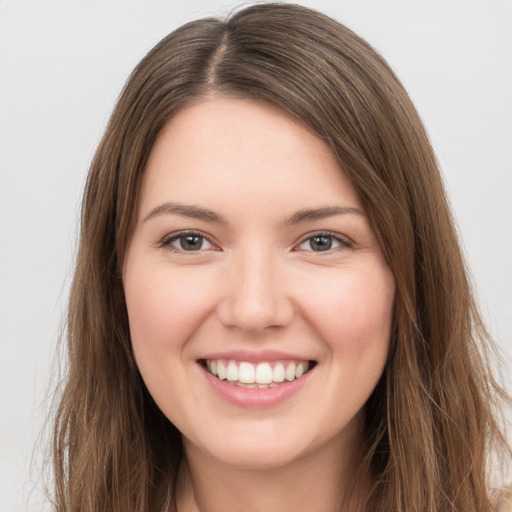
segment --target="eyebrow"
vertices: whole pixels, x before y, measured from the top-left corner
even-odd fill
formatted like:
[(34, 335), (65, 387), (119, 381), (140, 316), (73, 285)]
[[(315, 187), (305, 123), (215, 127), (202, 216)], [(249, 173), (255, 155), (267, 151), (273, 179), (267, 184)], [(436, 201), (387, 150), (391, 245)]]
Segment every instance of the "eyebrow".
[(352, 215), (365, 216), (364, 212), (359, 208), (351, 207), (329, 206), (330, 207), (314, 208), (300, 210), (287, 219), (285, 223), (288, 225), (293, 225), (301, 223), (325, 218), (330, 216), (352, 214)]
[[(166, 202), (151, 210), (143, 220), (145, 222), (154, 217), (165, 214), (175, 214), (181, 216), (200, 220), (212, 223), (227, 224), (227, 221), (220, 215), (211, 210), (192, 205), (188, 205), (172, 202)], [(360, 209), (353, 207), (328, 206), (327, 207), (304, 209), (298, 211), (284, 221), (286, 225), (293, 225), (337, 215), (343, 215), (350, 214), (364, 217), (364, 212)]]
[(223, 224), (227, 223), (223, 217), (213, 211), (192, 205), (187, 205), (171, 202), (166, 202), (154, 208), (143, 220), (145, 222), (154, 217), (164, 214), (174, 214), (185, 217), (202, 220), (206, 222), (211, 222)]

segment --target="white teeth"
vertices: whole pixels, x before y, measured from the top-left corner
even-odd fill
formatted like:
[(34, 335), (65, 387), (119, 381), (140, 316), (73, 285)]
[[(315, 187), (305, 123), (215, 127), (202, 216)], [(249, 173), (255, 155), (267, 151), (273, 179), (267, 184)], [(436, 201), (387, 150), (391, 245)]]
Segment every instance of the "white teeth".
[(269, 362), (263, 362), (256, 365), (248, 362), (231, 360), (227, 361), (218, 359), (220, 360), (206, 360), (206, 367), (209, 372), (217, 377), (221, 380), (226, 380), (242, 387), (265, 389), (269, 387), (274, 387), (285, 381), (292, 381), (300, 377), (309, 370), (310, 366), (309, 362), (275, 362), (273, 368)]
[(304, 373), (304, 367), (303, 363), (299, 363), (296, 368), (295, 372), (295, 376), (296, 378), (300, 378)]
[(253, 388), (253, 389), (258, 387), (258, 384), (253, 383), (251, 384), (241, 383), (240, 381), (236, 383), (237, 386), (242, 387), (249, 388)]
[(286, 368), (285, 372), (285, 376), (286, 380), (291, 381), (293, 381), (295, 378), (295, 373), (296, 367), (295, 363), (289, 363)]
[(277, 363), (274, 367), (272, 373), (272, 378), (273, 382), (278, 383), (283, 382), (285, 379), (285, 372), (284, 367), (282, 363)]
[(222, 380), (226, 379), (226, 369), (223, 362), (222, 361), (218, 361), (217, 364), (218, 379)]
[(251, 384), (256, 382), (256, 371), (254, 367), (251, 363), (245, 362), (241, 362), (238, 369), (239, 379), (238, 377), (239, 382), (247, 384)]
[(226, 372), (226, 377), (228, 381), (234, 382), (239, 380), (238, 375), (238, 367), (235, 361), (229, 361), (228, 366)]
[(259, 384), (268, 384), (272, 382), (272, 369), (269, 363), (259, 363), (256, 369), (256, 382)]

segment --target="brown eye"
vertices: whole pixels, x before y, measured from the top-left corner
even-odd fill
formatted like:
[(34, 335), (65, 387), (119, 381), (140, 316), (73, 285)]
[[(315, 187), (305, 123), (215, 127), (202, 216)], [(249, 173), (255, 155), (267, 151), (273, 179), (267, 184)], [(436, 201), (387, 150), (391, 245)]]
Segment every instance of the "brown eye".
[(202, 235), (195, 233), (183, 233), (166, 240), (162, 245), (165, 247), (169, 247), (178, 251), (191, 252), (196, 252), (213, 248), (213, 245)]
[(309, 245), (313, 251), (326, 251), (331, 249), (333, 244), (333, 238), (329, 236), (316, 236), (309, 239)]
[(345, 247), (352, 247), (352, 242), (341, 235), (336, 235), (328, 233), (319, 233), (304, 240), (298, 247), (299, 250), (318, 252), (325, 252)]
[(196, 235), (186, 235), (179, 237), (179, 242), (180, 248), (184, 250), (193, 251), (200, 250), (202, 247), (204, 238)]

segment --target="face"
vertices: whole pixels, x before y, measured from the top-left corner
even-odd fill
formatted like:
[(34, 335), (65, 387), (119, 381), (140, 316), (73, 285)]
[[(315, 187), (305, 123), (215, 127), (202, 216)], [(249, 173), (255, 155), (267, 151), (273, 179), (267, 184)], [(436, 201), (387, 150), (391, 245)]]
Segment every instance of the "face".
[(388, 353), (394, 296), (394, 282), (357, 195), (329, 149), (320, 139), (278, 109), (250, 101), (212, 97), (185, 108), (167, 124), (153, 147), (143, 180), (135, 229), (126, 254), (123, 275), (134, 355), (146, 386), (163, 413), (183, 434), (185, 448), (227, 464), (256, 467), (277, 467), (321, 451), (336, 452), (354, 444), (360, 432), (362, 408), (383, 372)]

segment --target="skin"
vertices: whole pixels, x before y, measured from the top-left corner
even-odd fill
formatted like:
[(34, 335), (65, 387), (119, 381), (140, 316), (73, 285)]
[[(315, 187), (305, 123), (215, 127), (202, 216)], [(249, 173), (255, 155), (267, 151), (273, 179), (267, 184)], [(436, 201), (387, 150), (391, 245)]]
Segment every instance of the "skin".
[[(134, 353), (144, 381), (160, 409), (182, 431), (186, 457), (180, 470), (177, 499), (180, 511), (322, 511), (339, 509), (345, 481), (354, 473), (364, 405), (381, 375), (388, 355), (395, 288), (394, 282), (356, 193), (329, 149), (320, 139), (277, 108), (252, 101), (211, 96), (186, 107), (168, 122), (154, 145), (143, 179), (136, 226), (126, 254), (123, 277)], [(212, 389), (198, 360), (206, 354), (239, 350), (257, 354), (265, 350), (277, 350), (316, 362), (303, 386), (292, 396), (272, 407), (246, 408), (229, 403)], [(224, 221), (194, 218), (168, 208), (169, 203), (193, 206), (212, 211)], [(289, 219), (302, 210), (341, 207), (343, 211), (290, 223)], [(178, 234), (191, 231), (201, 235), (197, 251), (181, 244)], [(311, 241), (321, 233), (332, 247), (321, 252)]]

